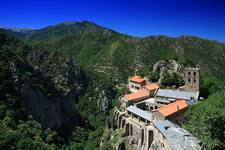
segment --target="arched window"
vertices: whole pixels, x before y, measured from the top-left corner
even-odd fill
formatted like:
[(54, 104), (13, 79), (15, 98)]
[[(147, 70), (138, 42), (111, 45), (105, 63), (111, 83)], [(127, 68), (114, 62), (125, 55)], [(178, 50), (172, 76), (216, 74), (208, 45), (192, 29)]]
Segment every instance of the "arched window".
[(196, 81), (196, 79), (193, 79), (194, 84)]
[(188, 75), (191, 75), (191, 72), (188, 72)]
[(151, 105), (150, 110), (153, 110), (153, 107)]
[(196, 72), (193, 72), (193, 75), (196, 76)]
[(191, 82), (191, 80), (192, 79), (188, 78), (188, 82)]
[(155, 109), (158, 109), (158, 106), (155, 106)]

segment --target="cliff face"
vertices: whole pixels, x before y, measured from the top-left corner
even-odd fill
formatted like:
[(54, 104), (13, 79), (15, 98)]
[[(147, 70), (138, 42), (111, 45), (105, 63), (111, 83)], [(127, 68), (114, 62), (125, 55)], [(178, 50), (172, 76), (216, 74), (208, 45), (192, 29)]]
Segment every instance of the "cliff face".
[(75, 108), (74, 103), (83, 92), (87, 83), (86, 76), (77, 65), (73, 63), (72, 59), (63, 56), (59, 53), (55, 52), (48, 52), (44, 50), (35, 50), (32, 48), (27, 48), (26, 55), (23, 50), (24, 44), (22, 43), (16, 44), (18, 43), (15, 39), (14, 44), (10, 43), (11, 39), (5, 35), (0, 34), (0, 38), (6, 42), (0, 43), (0, 64), (1, 70), (0, 74), (8, 73), (2, 77), (0, 85), (1, 89), (8, 89), (2, 92), (0, 98), (7, 99), (7, 103), (10, 107), (13, 106), (13, 109), (24, 110), (24, 116), (32, 115), (34, 119), (41, 123), (44, 128), (50, 128), (62, 131), (68, 131), (76, 125), (79, 126), (86, 126), (87, 124)]
[(83, 88), (87, 86), (88, 82), (87, 78), (84, 72), (80, 69), (78, 65), (76, 65), (70, 57), (65, 57), (60, 53), (56, 51), (51, 52), (41, 49), (36, 49), (32, 51), (31, 51), (28, 56), (28, 61), (36, 68), (42, 72), (44, 76), (54, 84), (56, 89), (61, 93), (65, 95), (70, 94), (72, 94), (76, 100), (78, 95), (82, 93), (83, 89)]
[[(12, 80), (14, 79), (15, 90), (18, 92), (19, 97), (19, 102), (25, 109), (28, 115), (32, 115), (35, 119), (41, 123), (44, 128), (52, 128), (58, 130), (62, 129), (71, 128), (75, 125), (82, 125), (84, 122), (76, 110), (74, 106), (74, 102), (78, 96), (82, 93), (83, 87), (79, 80), (78, 75), (80, 73), (75, 70), (68, 70), (71, 72), (75, 73), (74, 75), (68, 74), (68, 77), (64, 77), (61, 75), (63, 81), (66, 80), (64, 85), (60, 79), (58, 79), (61, 84), (59, 83), (57, 84), (53, 81), (58, 80), (49, 78), (58, 75), (56, 74), (52, 75), (48, 75), (40, 69), (35, 69), (32, 65), (26, 64), (29, 62), (16, 62), (14, 61), (9, 63), (11, 64), (10, 71), (12, 74)], [(73, 89), (65, 83), (69, 82), (73, 85)], [(71, 75), (74, 79), (70, 79)], [(23, 66), (23, 68), (20, 67)]]
[(153, 65), (153, 69), (149, 74), (149, 79), (154, 82), (157, 82), (164, 86), (170, 86), (171, 88), (174, 87), (178, 88), (180, 86), (184, 84), (183, 75), (184, 70), (182, 69), (185, 67), (174, 60), (161, 60), (159, 61)]
[(26, 109), (27, 113), (30, 114), (37, 120), (41, 123), (44, 128), (50, 127), (51, 128), (57, 129), (66, 128), (71, 128), (74, 124), (78, 124), (83, 121), (82, 120), (80, 116), (75, 114), (77, 113), (74, 107), (73, 100), (71, 94), (69, 95), (64, 95), (60, 94), (52, 96), (47, 96), (41, 89), (33, 87), (31, 82), (29, 81), (25, 81), (21, 88), (21, 97), (22, 95), (21, 103)]

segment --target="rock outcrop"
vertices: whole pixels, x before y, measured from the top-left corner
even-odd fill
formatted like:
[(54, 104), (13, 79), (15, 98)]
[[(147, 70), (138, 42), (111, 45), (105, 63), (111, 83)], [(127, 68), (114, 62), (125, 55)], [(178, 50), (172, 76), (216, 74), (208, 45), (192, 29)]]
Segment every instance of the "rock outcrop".
[(62, 56), (62, 54), (58, 52), (51, 52), (41, 49), (38, 49), (31, 51), (28, 56), (28, 59), (31, 64), (36, 67), (42, 72), (44, 76), (50, 80), (55, 86), (56, 89), (60, 92), (65, 95), (70, 94), (76, 99), (78, 94), (79, 96), (83, 89), (83, 88), (87, 86), (88, 82), (87, 78), (84, 72), (73, 62), (72, 58)]
[(160, 73), (160, 77), (161, 79), (161, 74), (162, 74), (165, 68), (166, 68), (172, 71), (173, 72), (179, 73), (181, 69), (181, 65), (179, 64), (174, 60), (164, 61), (166, 60), (162, 60), (158, 61), (158, 62), (154, 64), (153, 68), (153, 72), (157, 72), (156, 71)]
[(50, 96), (45, 94), (40, 88), (36, 88), (32, 86), (32, 82), (28, 81), (26, 81), (22, 84), (21, 91), (21, 96), (22, 98), (20, 102), (25, 108), (28, 114), (30, 114), (37, 120), (41, 123), (44, 128), (52, 128), (58, 130), (63, 129), (61, 128), (66, 129), (66, 128), (71, 129), (74, 125), (78, 125), (83, 121), (74, 107), (74, 102), (71, 94), (63, 95), (64, 94), (59, 94)]
[(109, 110), (110, 101), (109, 100), (106, 96), (105, 91), (101, 91), (99, 95), (98, 103), (100, 111), (104, 113), (108, 112)]
[(149, 77), (153, 82), (157, 82), (165, 86), (178, 86), (184, 82), (183, 79), (183, 73), (182, 66), (179, 64), (174, 60), (170, 60), (166, 61), (165, 60), (161, 60), (159, 61), (153, 65), (153, 69)]
[(0, 53), (1, 59), (1, 64), (6, 65), (6, 71), (4, 72), (9, 72), (7, 77), (9, 81), (10, 85), (6, 85), (12, 89), (6, 91), (10, 93), (3, 93), (9, 96), (7, 97), (12, 97), (16, 94), (17, 99), (16, 103), (22, 107), (20, 108), (24, 108), (26, 114), (31, 115), (45, 128), (51, 128), (63, 132), (70, 131), (70, 129), (76, 125), (85, 127), (87, 124), (84, 119), (80, 116), (78, 112), (75, 108), (74, 103), (78, 97), (81, 95), (85, 88), (85, 84), (86, 78), (83, 72), (73, 63), (71, 59), (64, 57), (56, 52), (36, 51), (34, 53), (30, 52), (28, 61), (26, 57), (20, 53), (14, 52), (16, 51), (7, 50)]

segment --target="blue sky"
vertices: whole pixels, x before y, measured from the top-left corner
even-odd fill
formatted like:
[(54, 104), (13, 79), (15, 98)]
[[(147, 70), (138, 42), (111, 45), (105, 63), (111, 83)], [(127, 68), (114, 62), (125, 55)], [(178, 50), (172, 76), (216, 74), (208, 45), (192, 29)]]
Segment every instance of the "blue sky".
[(225, 42), (225, 1), (221, 0), (65, 0), (61, 1), (57, 0), (38, 0), (34, 1), (30, 0), (2, 0), (0, 3), (0, 27), (32, 28), (35, 29), (41, 28), (63, 22), (68, 21), (80, 21), (87, 20), (122, 33), (134, 36), (142, 37), (152, 35), (166, 35), (174, 37), (182, 35), (192, 35), (204, 38)]

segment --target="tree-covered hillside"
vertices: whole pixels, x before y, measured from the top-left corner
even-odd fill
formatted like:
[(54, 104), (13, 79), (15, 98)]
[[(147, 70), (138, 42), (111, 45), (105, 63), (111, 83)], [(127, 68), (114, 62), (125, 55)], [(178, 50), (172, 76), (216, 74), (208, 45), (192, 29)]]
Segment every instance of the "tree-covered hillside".
[[(201, 74), (200, 95), (205, 98), (209, 97), (208, 100), (201, 102), (189, 110), (186, 116), (188, 121), (183, 126), (200, 138), (206, 148), (217, 149), (225, 146), (221, 139), (224, 135), (217, 132), (224, 132), (224, 128), (217, 121), (223, 121), (223, 94), (225, 86), (225, 44), (195, 37), (183, 36), (177, 38), (173, 38), (165, 36), (153, 36), (142, 38), (133, 37), (121, 34), (106, 28), (101, 27), (93, 23), (85, 21), (86, 22), (67, 22), (37, 30), (30, 30), (24, 31), (16, 30), (6, 30), (11, 36), (2, 31), (0, 39), (0, 47), (2, 51), (1, 67), (1, 87), (3, 95), (7, 96), (7, 92), (13, 87), (8, 84), (13, 78), (5, 79), (5, 77), (9, 77), (6, 60), (14, 58), (20, 62), (25, 62), (33, 71), (22, 70), (23, 75), (34, 83), (34, 81), (40, 81), (38, 88), (47, 95), (43, 100), (49, 100), (54, 104), (56, 99), (47, 99), (58, 93), (62, 96), (70, 96), (67, 100), (74, 103), (69, 103), (75, 112), (69, 111), (63, 107), (62, 112), (71, 115), (75, 115), (75, 120), (72, 120), (73, 125), (70, 126), (70, 133), (66, 138), (54, 131), (46, 129), (40, 121), (38, 115), (30, 118), (27, 114), (25, 118), (17, 117), (17, 113), (21, 109), (29, 114), (29, 107), (11, 106), (11, 100), (6, 97), (1, 97), (1, 105), (0, 110), (2, 115), (0, 119), (1, 130), (0, 139), (0, 149), (12, 143), (13, 147), (6, 147), (6, 149), (15, 149), (20, 147), (21, 141), (23, 148), (25, 141), (22, 139), (27, 139), (35, 146), (30, 148), (42, 148), (37, 144), (44, 143), (54, 149), (99, 149), (99, 145), (101, 141), (104, 129), (111, 125), (110, 117), (112, 114), (112, 108), (117, 104), (117, 99), (123, 92), (123, 83), (127, 83), (127, 78), (135, 73), (152, 77), (157, 81), (159, 75), (153, 73), (153, 64), (161, 60), (166, 63), (173, 59), (177, 61), (182, 67), (191, 66), (197, 66), (201, 68)], [(183, 83), (180, 75), (175, 74), (168, 80), (162, 81), (169, 85), (175, 85), (170, 81), (178, 79), (177, 86)], [(33, 81), (31, 77), (35, 77), (35, 70), (38, 70), (40, 79)], [(17, 99), (16, 104), (22, 100), (18, 96), (13, 93), (11, 94)], [(35, 133), (22, 132), (27, 129), (35, 129)], [(13, 120), (10, 118), (16, 118), (11, 124), (7, 124), (7, 120)], [(25, 124), (25, 129), (21, 130), (20, 123)], [(15, 141), (13, 132), (20, 137)], [(20, 38), (23, 42), (11, 37), (13, 36)], [(198, 120), (198, 114), (204, 114)], [(218, 130), (214, 130), (213, 126), (218, 127)], [(33, 97), (29, 93), (26, 97)], [(5, 100), (9, 100), (9, 104), (5, 102)], [(218, 107), (217, 112), (213, 109)], [(164, 79), (169, 75), (165, 74)], [(77, 125), (76, 122), (83, 122)], [(29, 133), (33, 136), (28, 137)], [(209, 96), (216, 93), (214, 96)], [(212, 107), (208, 109), (207, 106)]]
[(44, 149), (55, 149), (56, 147), (57, 139), (54, 139), (57, 137), (57, 133), (49, 129), (43, 131), (40, 124), (35, 121), (32, 116), (29, 116), (22, 103), (22, 86), (26, 81), (30, 80), (36, 88), (40, 88), (37, 86), (42, 86), (42, 88), (50, 92), (54, 92), (52, 84), (48, 84), (41, 74), (37, 74), (29, 63), (24, 58), (27, 53), (29, 48), (20, 41), (13, 38), (9, 36), (4, 32), (0, 30), (0, 94), (0, 149), (33, 149), (37, 148)]
[(224, 142), (225, 136), (225, 108), (224, 110), (225, 102), (225, 91), (221, 91), (213, 94), (207, 100), (200, 102), (196, 105), (190, 108), (191, 109), (185, 113), (186, 120), (183, 126), (185, 128), (200, 139), (201, 139), (202, 143), (204, 149), (211, 150), (221, 150), (225, 149), (225, 140)]
[(17, 31), (12, 33), (32, 45), (41, 45), (51, 50), (56, 50), (61, 51), (65, 54), (73, 57), (77, 63), (87, 70), (106, 76), (115, 80), (120, 80), (121, 83), (130, 75), (136, 71), (142, 74), (147, 74), (153, 64), (160, 60), (176, 59), (180, 64), (192, 63), (200, 66), (202, 70), (202, 73), (211, 75), (224, 80), (225, 74), (223, 69), (225, 65), (225, 44), (213, 41), (197, 38), (198, 37), (182, 36), (177, 38), (173, 38), (165, 36), (153, 36), (142, 38), (138, 38), (127, 36), (99, 26), (93, 23), (85, 21), (86, 22), (76, 22), (64, 23), (57, 25), (48, 27), (30, 32), (25, 36), (19, 36)]
[[(86, 76), (84, 72), (74, 63), (71, 58), (63, 56), (60, 52), (50, 51), (40, 48), (33, 48), (28, 46), (19, 40), (9, 35), (4, 31), (0, 29), (0, 149), (60, 149), (98, 149), (107, 116), (102, 113), (97, 104), (98, 99), (106, 97), (113, 99), (114, 94), (109, 85), (102, 87), (93, 83), (90, 78)], [(87, 110), (87, 106), (92, 106), (91, 110)], [(95, 92), (91, 93), (95, 87)], [(104, 91), (105, 94), (99, 95)]]

